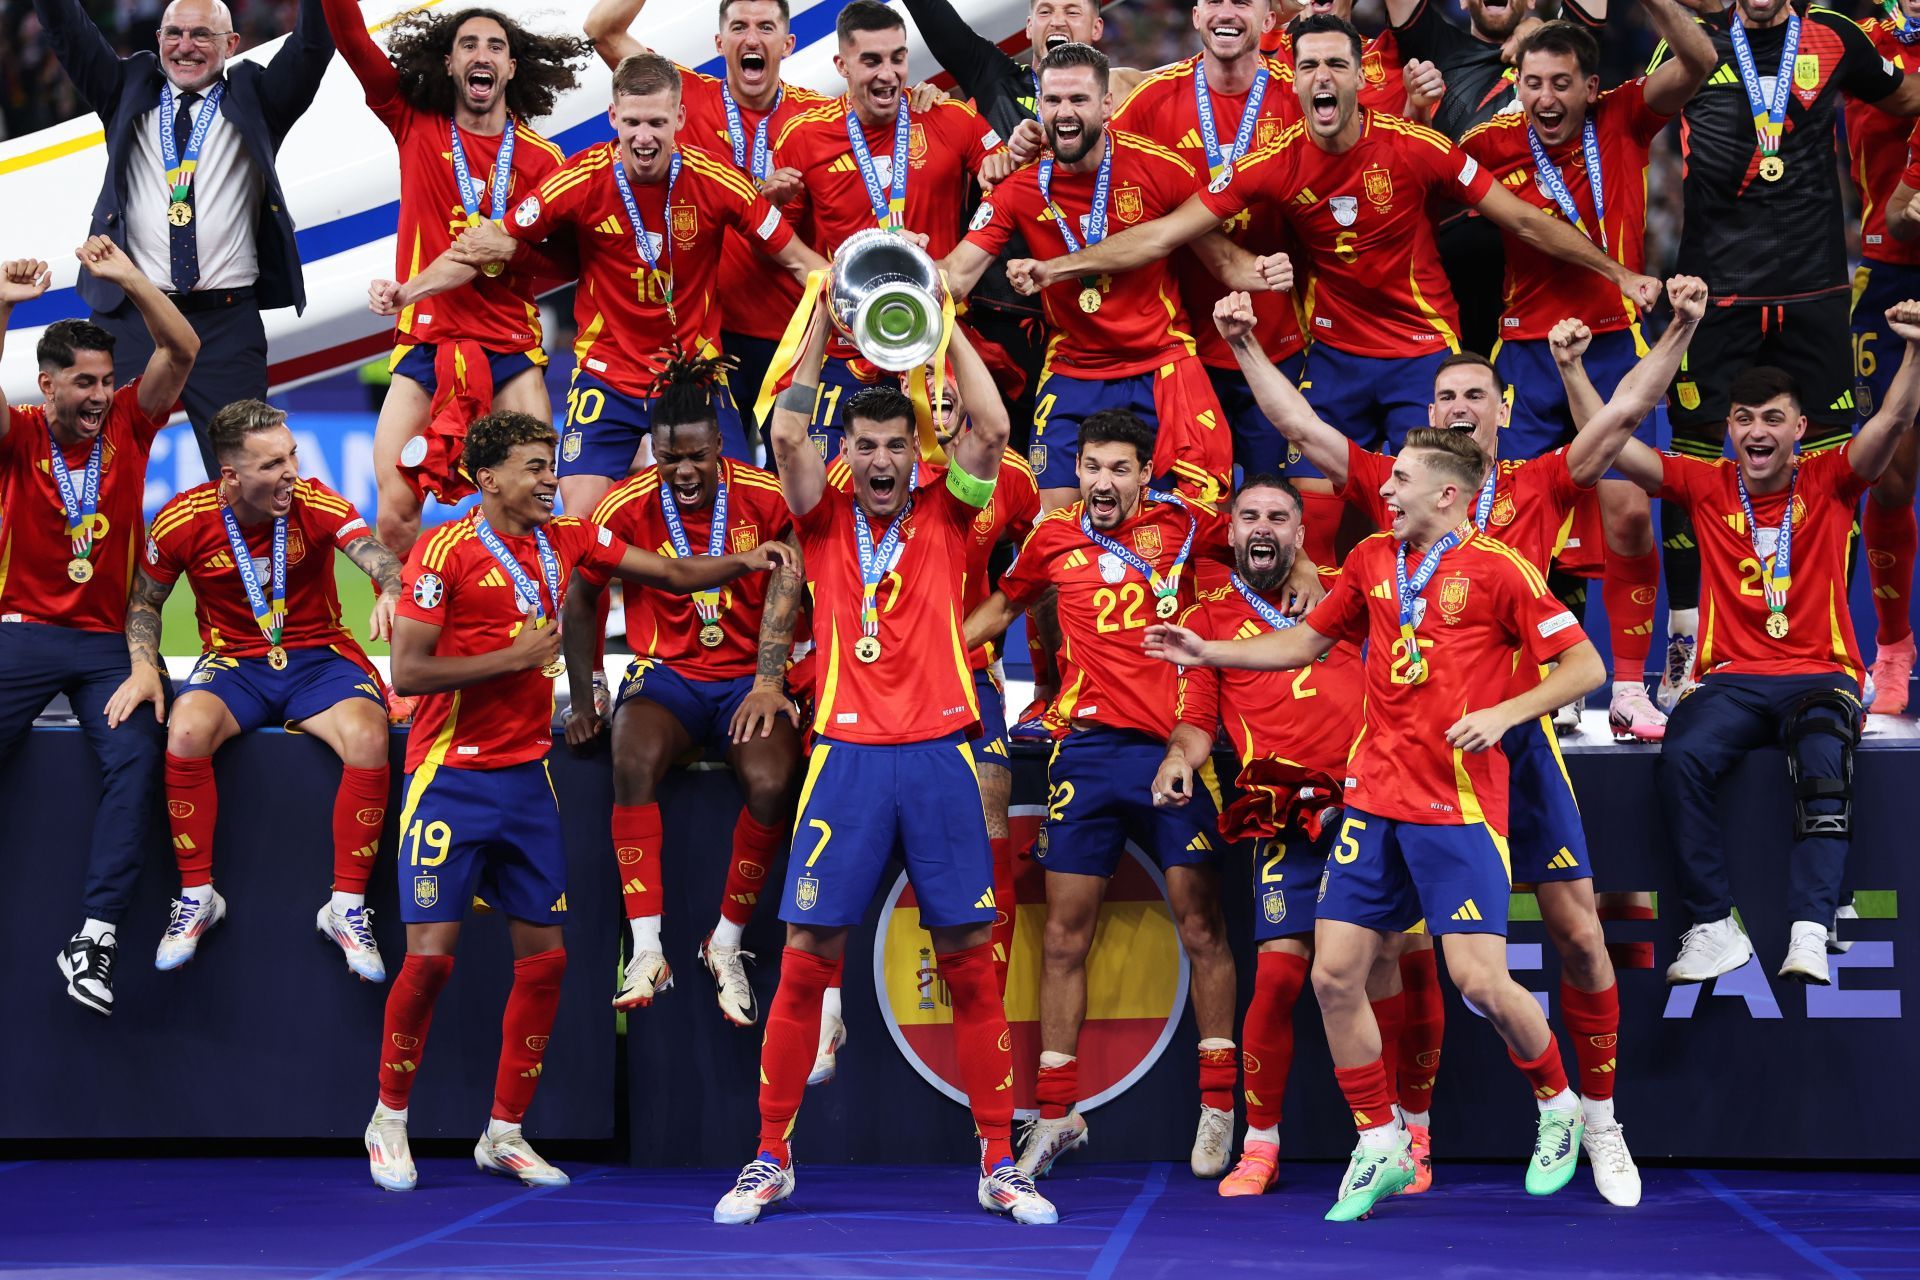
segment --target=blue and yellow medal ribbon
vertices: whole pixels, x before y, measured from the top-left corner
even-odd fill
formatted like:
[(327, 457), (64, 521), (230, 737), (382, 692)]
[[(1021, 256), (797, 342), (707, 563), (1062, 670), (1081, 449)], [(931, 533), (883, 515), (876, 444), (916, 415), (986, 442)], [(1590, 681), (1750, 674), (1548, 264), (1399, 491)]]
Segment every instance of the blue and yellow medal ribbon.
[(850, 101), (845, 111), (844, 120), (851, 150), (866, 189), (877, 225), (885, 229), (898, 231), (904, 228), (904, 210), (910, 154), (910, 115), (907, 97), (902, 93), (896, 116), (894, 142), (891, 160), (891, 190), (883, 190), (878, 179), (877, 168), (865, 138), (863, 129)]

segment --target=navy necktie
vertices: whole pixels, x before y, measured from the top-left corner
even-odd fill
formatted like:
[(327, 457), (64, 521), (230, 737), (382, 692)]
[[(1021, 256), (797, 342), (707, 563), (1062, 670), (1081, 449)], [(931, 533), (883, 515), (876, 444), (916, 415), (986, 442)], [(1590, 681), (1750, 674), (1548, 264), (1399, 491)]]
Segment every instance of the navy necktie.
[[(190, 292), (200, 280), (200, 270), (197, 251), (195, 223), (191, 218), (178, 225), (169, 217), (170, 263), (174, 289), (179, 292)], [(192, 107), (201, 97), (200, 93), (188, 92), (178, 96), (173, 128), (177, 153), (184, 153), (193, 125)], [(193, 184), (189, 186), (185, 201), (191, 212), (194, 201)]]

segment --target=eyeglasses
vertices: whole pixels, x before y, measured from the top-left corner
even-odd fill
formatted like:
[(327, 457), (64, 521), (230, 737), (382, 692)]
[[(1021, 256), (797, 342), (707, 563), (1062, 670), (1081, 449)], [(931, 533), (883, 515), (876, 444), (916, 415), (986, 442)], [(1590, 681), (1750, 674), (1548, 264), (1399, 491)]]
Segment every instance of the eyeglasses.
[(166, 43), (178, 43), (185, 39), (198, 47), (211, 47), (218, 41), (235, 33), (228, 31), (215, 31), (202, 27), (187, 29), (174, 26), (167, 26), (158, 31), (159, 38)]

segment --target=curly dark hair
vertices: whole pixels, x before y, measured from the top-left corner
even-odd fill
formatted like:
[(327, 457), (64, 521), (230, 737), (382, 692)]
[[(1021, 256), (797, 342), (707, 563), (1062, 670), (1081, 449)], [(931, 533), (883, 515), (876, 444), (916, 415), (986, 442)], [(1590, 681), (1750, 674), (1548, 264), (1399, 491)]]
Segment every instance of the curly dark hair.
[(680, 350), (669, 358), (653, 380), (651, 392), (657, 399), (652, 418), (652, 430), (663, 437), (670, 436), (675, 428), (705, 425), (720, 431), (714, 398), (733, 362), (724, 356), (704, 357)]
[(461, 467), (470, 476), (477, 477), (479, 470), (503, 466), (514, 447), (525, 444), (555, 446), (558, 436), (551, 426), (524, 412), (501, 410), (482, 416), (470, 425), (463, 445)]
[(551, 113), (559, 96), (578, 85), (580, 70), (593, 58), (592, 42), (580, 36), (535, 34), (495, 8), (469, 7), (448, 14), (425, 9), (408, 12), (395, 22), (386, 52), (399, 74), (402, 96), (417, 110), (439, 115), (454, 115), (457, 88), (444, 66), (460, 27), (471, 18), (488, 18), (498, 23), (507, 34), (510, 57), (516, 61), (516, 72), (505, 88), (508, 109), (520, 120), (535, 120)]

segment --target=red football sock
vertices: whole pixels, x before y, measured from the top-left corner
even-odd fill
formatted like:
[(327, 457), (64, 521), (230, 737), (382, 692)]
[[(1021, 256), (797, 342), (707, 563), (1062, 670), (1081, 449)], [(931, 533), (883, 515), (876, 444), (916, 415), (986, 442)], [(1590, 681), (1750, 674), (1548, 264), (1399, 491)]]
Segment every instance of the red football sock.
[(1038, 1073), (1036, 1093), (1041, 1119), (1058, 1119), (1068, 1115), (1079, 1099), (1078, 1060), (1074, 1058), (1059, 1066), (1040, 1065)]
[(169, 751), (165, 755), (165, 790), (175, 856), (183, 888), (206, 885), (212, 882), (213, 840), (217, 818), (218, 800), (212, 758), (180, 758)]
[(1202, 1105), (1216, 1110), (1231, 1111), (1233, 1107), (1233, 1094), (1238, 1081), (1238, 1055), (1230, 1043), (1227, 1047), (1211, 1048), (1203, 1047), (1198, 1050), (1198, 1073), (1200, 1094)]
[(1393, 1092), (1383, 1059), (1376, 1059), (1362, 1066), (1350, 1068), (1335, 1067), (1336, 1080), (1349, 1106), (1356, 1130), (1372, 1129), (1393, 1121)]
[(1614, 1094), (1617, 1066), (1616, 1055), (1619, 1024), (1618, 983), (1598, 993), (1585, 992), (1562, 980), (1560, 991), (1565, 1024), (1572, 1035), (1582, 1083), (1581, 1096), (1597, 1100), (1610, 1099)]
[(1601, 595), (1608, 620), (1613, 656), (1613, 680), (1623, 683), (1645, 683), (1647, 660), (1652, 642), (1660, 563), (1658, 549), (1639, 555), (1625, 555), (1606, 549)]
[(514, 961), (514, 980), (503, 1017), (501, 1051), (497, 1070), (492, 1118), (519, 1125), (534, 1096), (555, 1017), (566, 963), (565, 949), (556, 948)]
[(836, 981), (838, 963), (789, 946), (783, 952), (780, 979), (766, 1017), (762, 1051), (759, 1105), (761, 1120), (760, 1150), (784, 1165), (791, 1160), (787, 1142), (818, 1048), (824, 991)]
[(1920, 540), (1913, 505), (1891, 509), (1873, 500), (1870, 494), (1862, 518), (1862, 533), (1877, 619), (1876, 644), (1883, 646), (1900, 642), (1911, 635), (1910, 610), (1917, 544)]
[(1381, 1057), (1384, 1063), (1395, 1064), (1388, 1071), (1389, 1082), (1397, 1080), (1399, 1057), (1399, 1047), (1403, 1034), (1406, 1012), (1405, 992), (1403, 991), (1385, 998), (1369, 1002), (1378, 1028), (1382, 1047)]
[(333, 887), (336, 892), (364, 894), (378, 853), (390, 783), (389, 767), (384, 764), (376, 769), (344, 767), (333, 810), (334, 860)]
[(721, 916), (732, 923), (743, 925), (749, 921), (761, 886), (787, 835), (781, 828), (764, 826), (742, 808), (733, 831), (733, 849), (720, 908)]
[(1537, 1099), (1545, 1099), (1557, 1096), (1569, 1087), (1557, 1041), (1550, 1033), (1549, 1042), (1541, 1054), (1531, 1061), (1521, 1060), (1509, 1047), (1509, 1057), (1526, 1077)]
[(450, 976), (455, 961), (452, 955), (427, 955), (408, 953), (393, 981), (385, 1007), (379, 1069), (379, 1102), (390, 1110), (405, 1110), (424, 1050), (424, 1042), (431, 1022), (434, 1003)]
[(662, 914), (661, 858), (662, 830), (659, 805), (624, 806), (615, 804), (612, 811), (612, 832), (626, 920)]
[(1396, 1052), (1399, 1101), (1404, 1110), (1421, 1114), (1430, 1110), (1444, 1036), (1445, 1012), (1438, 981), (1435, 954), (1431, 949), (1405, 952), (1399, 960), (1404, 1000), (1404, 1018)]
[(1247, 1121), (1249, 1129), (1269, 1128), (1279, 1123), (1293, 1052), (1293, 1008), (1310, 972), (1307, 958), (1279, 951), (1257, 953), (1255, 990), (1242, 1026), (1242, 1064)]
[(1003, 1000), (1006, 992), (1007, 978), (1014, 941), (1017, 910), (1016, 889), (1016, 866), (1010, 837), (990, 839), (993, 862), (993, 887), (997, 914), (991, 930), (991, 946), (998, 989)]
[(1301, 494), (1305, 532), (1304, 552), (1316, 565), (1331, 566), (1339, 564), (1336, 549), (1338, 536), (1346, 505), (1345, 501), (1336, 494), (1304, 491)]
[(1010, 1136), (1013, 1110), (1011, 1038), (996, 980), (991, 943), (937, 956), (937, 971), (951, 993), (955, 1046), (961, 1075), (982, 1147), (982, 1172), (989, 1172), (1003, 1160), (1013, 1160)]

